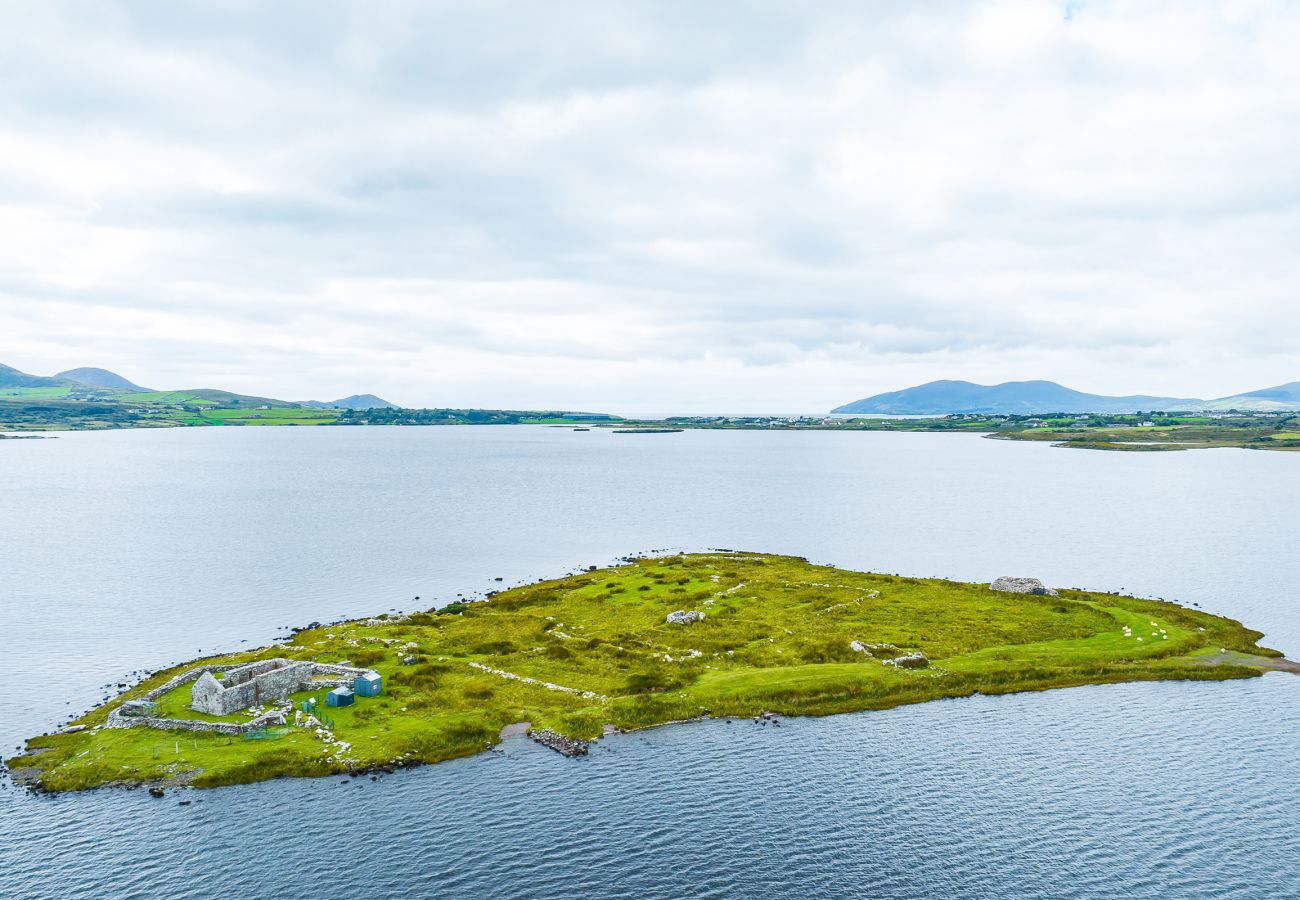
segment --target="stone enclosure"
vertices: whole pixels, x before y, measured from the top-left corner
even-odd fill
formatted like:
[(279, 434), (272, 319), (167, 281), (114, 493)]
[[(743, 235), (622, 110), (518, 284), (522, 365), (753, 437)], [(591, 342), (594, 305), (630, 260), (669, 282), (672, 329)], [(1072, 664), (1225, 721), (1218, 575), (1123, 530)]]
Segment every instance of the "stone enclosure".
[(225, 715), (252, 706), (284, 701), (294, 692), (310, 689), (313, 685), (314, 663), (273, 659), (254, 663), (227, 670), (219, 681), (213, 672), (205, 671), (196, 680), (191, 690), (191, 705), (194, 710), (214, 715)]

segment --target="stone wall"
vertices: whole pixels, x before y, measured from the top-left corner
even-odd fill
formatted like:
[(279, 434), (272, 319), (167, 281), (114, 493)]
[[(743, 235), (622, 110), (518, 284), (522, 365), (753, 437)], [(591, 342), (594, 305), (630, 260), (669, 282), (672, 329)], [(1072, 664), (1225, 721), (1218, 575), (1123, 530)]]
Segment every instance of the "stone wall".
[(174, 719), (161, 717), (123, 716), (120, 710), (113, 710), (109, 716), (105, 727), (112, 728), (126, 728), (143, 726), (166, 730), (189, 732), (205, 732), (236, 736), (241, 735), (248, 731), (272, 725), (284, 724), (286, 720), (283, 712), (278, 710), (270, 712), (244, 723), (227, 723), (182, 719)]
[(144, 699), (155, 700), (179, 686), (198, 679), (205, 672), (223, 672), (239, 667), (235, 665), (226, 664), (199, 667), (176, 676), (161, 686), (147, 693)]
[(228, 688), (239, 685), (249, 681), (254, 678), (278, 669), (287, 664), (286, 660), (279, 658), (252, 662), (227, 670), (222, 684)]
[[(374, 670), (338, 664), (313, 663), (313, 676), (311, 686), (314, 688), (353, 687), (355, 678)], [(335, 677), (320, 677), (322, 676), (337, 676)]]
[(247, 723), (224, 723), (175, 719), (160, 717), (122, 717), (119, 710), (113, 710), (109, 716), (105, 727), (114, 728), (149, 727), (160, 729), (193, 732), (210, 732), (228, 735), (241, 735), (247, 728)]
[(353, 678), (374, 670), (349, 666), (314, 662), (316, 663), (311, 663), (314, 674), (335, 674), (351, 678)]
[(310, 688), (314, 666), (311, 662), (281, 660), (282, 665), (264, 672), (253, 679), (252, 683), (255, 687), (254, 702), (262, 703), (278, 702), (287, 699), (291, 693)]

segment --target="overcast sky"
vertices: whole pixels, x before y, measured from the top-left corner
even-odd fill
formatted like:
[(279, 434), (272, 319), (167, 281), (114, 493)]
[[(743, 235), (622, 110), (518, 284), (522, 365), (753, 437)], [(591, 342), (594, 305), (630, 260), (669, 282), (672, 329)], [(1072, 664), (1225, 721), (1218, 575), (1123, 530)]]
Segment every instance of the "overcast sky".
[(298, 400), (372, 391), (402, 405), (577, 408), (628, 413), (808, 411), (937, 378), (1057, 380), (1084, 391), (1219, 396), (1300, 378), (1300, 5), (1262, 2), (723, 2), (565, 3), (103, 2), (0, 2), (0, 362), (40, 374), (95, 364), (157, 388), (216, 387)]

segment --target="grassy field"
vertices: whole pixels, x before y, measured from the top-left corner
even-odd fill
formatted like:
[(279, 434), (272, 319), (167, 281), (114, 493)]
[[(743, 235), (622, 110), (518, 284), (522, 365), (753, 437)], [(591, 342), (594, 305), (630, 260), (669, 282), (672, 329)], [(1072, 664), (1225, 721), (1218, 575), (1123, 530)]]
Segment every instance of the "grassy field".
[(65, 397), (71, 393), (72, 388), (65, 386), (53, 386), (51, 387), (0, 387), (0, 399), (17, 400), (42, 400)]
[(331, 424), (339, 419), (340, 411), (335, 409), (293, 408), (250, 409), (231, 409), (221, 408), (203, 411), (194, 424), (237, 425), (252, 425), (256, 426), (277, 425), (308, 425)]
[(152, 427), (209, 426), (321, 425), (338, 423), (342, 410), (294, 406), (258, 398), (243, 398), (217, 391), (130, 392), (95, 389), (43, 388), (0, 388), (0, 430), (35, 431)]
[(116, 428), (206, 426), (431, 425), (490, 424), (603, 424), (622, 420), (603, 414), (464, 409), (384, 409), (358, 410), (304, 406), (266, 398), (240, 395), (214, 390), (143, 392), (84, 387), (0, 387), (0, 431), (98, 430)]
[[(334, 711), (331, 729), (296, 728), (277, 741), (142, 729), (101, 729), (110, 710), (195, 664), (164, 671), (77, 721), (88, 730), (31, 739), (24, 754), (7, 762), (16, 777), (52, 791), (157, 781), (215, 787), (285, 775), (322, 775), (379, 766), (432, 762), (479, 752), (497, 743), (502, 726), (523, 721), (589, 740), (608, 724), (626, 730), (703, 716), (816, 715), (880, 708), (940, 698), (1134, 680), (1243, 678), (1276, 666), (1279, 653), (1256, 646), (1260, 634), (1232, 621), (1165, 602), (1066, 590), (1057, 598), (994, 592), (984, 585), (861, 573), (811, 565), (797, 558), (719, 552), (652, 559), (506, 591), (482, 602), (404, 616), (352, 621), (298, 632), (290, 642), (211, 661), (234, 662), (279, 656), (373, 667), (384, 676), (384, 694)], [(163, 715), (189, 718), (187, 685), (161, 698)], [(887, 661), (917, 649), (929, 659), (924, 668), (892, 668)], [(686, 625), (668, 624), (664, 616), (678, 609), (701, 610), (706, 618)]]

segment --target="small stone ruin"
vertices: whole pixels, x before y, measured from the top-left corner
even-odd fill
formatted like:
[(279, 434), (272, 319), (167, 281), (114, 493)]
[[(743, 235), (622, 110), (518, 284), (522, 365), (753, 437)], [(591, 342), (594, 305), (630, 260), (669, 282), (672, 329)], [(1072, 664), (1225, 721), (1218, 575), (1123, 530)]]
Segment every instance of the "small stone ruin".
[(276, 659), (253, 663), (226, 671), (219, 681), (211, 671), (204, 671), (191, 687), (191, 708), (196, 711), (214, 715), (226, 715), (257, 704), (263, 705), (284, 700), (293, 692), (307, 689), (311, 684), (313, 666), (309, 663)]
[[(165, 729), (238, 735), (270, 725), (285, 724), (285, 711), (291, 711), (289, 697), (295, 691), (353, 685), (357, 677), (375, 674), (370, 670), (344, 665), (278, 658), (239, 665), (222, 664), (201, 666), (187, 671), (145, 694), (143, 699), (126, 701), (110, 712), (105, 725), (109, 728), (151, 727)], [(157, 713), (157, 701), (164, 695), (186, 684), (191, 684), (191, 709), (215, 715), (225, 715), (251, 707), (263, 707), (248, 722), (225, 722), (165, 717)], [(223, 679), (216, 678), (216, 673), (223, 673)]]
[(1042, 582), (1035, 578), (1015, 577), (1004, 576), (996, 579), (989, 585), (991, 589), (997, 591), (1055, 597), (1059, 596), (1058, 592), (1044, 586)]

